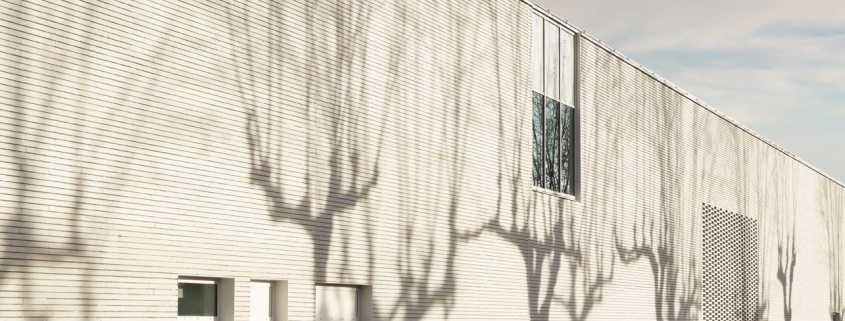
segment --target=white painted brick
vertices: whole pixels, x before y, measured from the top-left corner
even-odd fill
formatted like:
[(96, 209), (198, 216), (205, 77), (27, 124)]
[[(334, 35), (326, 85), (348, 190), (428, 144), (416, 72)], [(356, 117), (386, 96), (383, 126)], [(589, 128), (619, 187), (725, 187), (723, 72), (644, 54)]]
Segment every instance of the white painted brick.
[[(530, 190), (530, 6), (518, 0), (420, 3), (368, 2), (160, 1), (27, 1), (1, 2), (0, 29), (0, 134), (3, 138), (0, 199), (0, 304), (4, 319), (174, 319), (177, 275), (236, 277), (236, 319), (248, 320), (248, 279), (289, 279), (291, 320), (313, 319), (314, 282), (373, 284), (378, 318), (530, 320), (529, 300), (544, 300), (553, 256), (546, 257), (539, 278), (527, 278), (525, 254), (565, 248), (548, 319), (569, 319), (568, 301), (593, 319), (655, 319), (652, 271), (646, 261), (622, 262), (615, 253), (618, 238), (633, 238), (633, 225), (650, 217), (660, 217), (674, 236), (672, 251), (681, 276), (700, 277), (700, 232), (700, 204), (707, 203), (756, 218), (761, 223), (761, 284), (769, 286), (769, 319), (778, 319), (780, 303), (773, 261), (772, 229), (782, 223), (774, 213), (794, 205), (800, 243), (794, 302), (797, 319), (825, 319), (831, 271), (826, 264), (825, 222), (841, 224), (841, 188), (587, 40), (582, 43), (581, 111), (582, 195), (576, 202)], [(580, 282), (616, 275), (598, 286), (606, 298), (599, 302)], [(557, 222), (563, 223), (563, 245), (548, 242)], [(261, 168), (258, 157), (267, 157), (269, 168)], [(528, 287), (541, 290), (532, 298)]]

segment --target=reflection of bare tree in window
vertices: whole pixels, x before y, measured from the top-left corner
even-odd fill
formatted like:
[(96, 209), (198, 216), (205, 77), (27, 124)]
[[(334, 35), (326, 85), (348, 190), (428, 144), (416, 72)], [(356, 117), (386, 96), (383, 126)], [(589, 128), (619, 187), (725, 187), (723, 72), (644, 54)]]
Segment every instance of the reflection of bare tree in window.
[(560, 111), (561, 103), (551, 99), (546, 99), (545, 120), (545, 135), (546, 155), (545, 159), (546, 181), (545, 188), (554, 191), (560, 191), (560, 137), (561, 132), (560, 123)]
[(534, 186), (542, 187), (549, 190), (569, 194), (573, 194), (574, 148), (574, 120), (575, 110), (571, 107), (533, 91), (532, 96), (532, 140), (533, 182)]
[(575, 166), (574, 162), (575, 148), (574, 132), (575, 112), (574, 108), (561, 103), (561, 123), (560, 164), (560, 191), (567, 194), (574, 194), (574, 172)]
[[(551, 311), (555, 304), (567, 311), (568, 320), (576, 321), (587, 320), (594, 308), (603, 301), (603, 288), (613, 280), (616, 260), (615, 253), (603, 246), (601, 240), (611, 236), (604, 230), (611, 212), (605, 203), (578, 217), (565, 200), (544, 201), (544, 197), (534, 194), (526, 200), (521, 197), (522, 177), (519, 157), (507, 160), (500, 156), (502, 164), (514, 164), (512, 172), (500, 172), (498, 215), (487, 224), (489, 229), (518, 248), (522, 256), (526, 277), (525, 281), (528, 297), (529, 316), (531, 321), (542, 321), (551, 320)], [(614, 162), (601, 162), (602, 166), (611, 173)], [(607, 186), (594, 186), (598, 190)], [(517, 141), (514, 145), (519, 146), (522, 141)]]
[[(530, 321), (551, 321), (554, 308), (566, 310), (567, 320), (579, 321), (588, 319), (596, 306), (602, 303), (604, 296), (603, 289), (614, 279), (616, 253), (603, 244), (602, 240), (611, 237), (606, 228), (611, 214), (610, 205), (602, 202), (585, 213), (577, 214), (573, 211), (570, 201), (531, 193), (527, 196), (523, 194), (524, 183), (522, 161), (523, 157), (512, 152), (521, 150), (522, 139), (518, 137), (514, 142), (500, 146), (499, 196), (497, 216), (489, 222), (487, 228), (519, 249), (525, 269), (525, 281)], [(614, 173), (618, 170), (618, 146), (618, 141), (607, 148), (606, 162), (591, 163), (592, 170)], [(572, 144), (571, 120), (574, 116), (571, 108), (565, 107), (568, 111), (561, 120), (563, 127), (562, 144)], [(604, 190), (614, 183), (612, 178), (603, 183), (593, 185), (592, 193)], [(572, 156), (565, 148), (560, 157), (571, 162)], [(535, 169), (542, 166), (535, 157), (531, 166)], [(572, 181), (570, 176), (567, 182), (560, 181), (564, 190)], [(572, 167), (561, 167), (561, 171), (572, 173)], [(543, 97), (535, 93), (535, 97)]]
[(533, 163), (532, 172), (533, 186), (545, 187), (544, 182), (545, 175), (544, 164), (545, 157), (544, 152), (544, 131), (544, 96), (536, 92), (533, 92), (532, 97), (532, 161)]

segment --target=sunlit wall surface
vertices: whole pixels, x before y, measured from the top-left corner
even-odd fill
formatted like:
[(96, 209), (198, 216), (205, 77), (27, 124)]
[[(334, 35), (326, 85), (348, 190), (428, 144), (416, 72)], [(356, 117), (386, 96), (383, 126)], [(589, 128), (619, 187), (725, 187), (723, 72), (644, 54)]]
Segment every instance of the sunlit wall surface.
[[(214, 285), (214, 309), (181, 316), (239, 320), (291, 320), (316, 320), (319, 313), (383, 320), (700, 320), (709, 314), (703, 310), (703, 205), (756, 221), (758, 259), (755, 316), (769, 320), (829, 320), (841, 308), (843, 187), (735, 126), (554, 17), (522, 0), (398, 1), (0, 1), (0, 164), (2, 169), (0, 229), (0, 318), (7, 320), (172, 320), (180, 318), (180, 300), (210, 299), (211, 293), (180, 287), (180, 279), (203, 279)], [(355, 288), (355, 306), (344, 298), (344, 314), (336, 314), (318, 290), (327, 285)], [(251, 297), (254, 281), (268, 281), (260, 299)], [(536, 38), (537, 25), (548, 31)], [(560, 147), (569, 138), (573, 149)]]

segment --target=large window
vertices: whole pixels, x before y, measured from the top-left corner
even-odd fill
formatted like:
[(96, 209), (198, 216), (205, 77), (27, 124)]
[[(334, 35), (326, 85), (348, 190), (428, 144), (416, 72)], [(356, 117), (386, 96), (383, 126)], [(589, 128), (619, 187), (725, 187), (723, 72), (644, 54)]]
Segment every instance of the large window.
[(567, 194), (574, 194), (574, 129), (575, 113), (574, 104), (575, 86), (574, 82), (575, 64), (574, 36), (566, 30), (560, 28), (534, 13), (532, 31), (532, 81), (533, 85), (532, 114), (532, 131), (533, 185), (544, 189)]

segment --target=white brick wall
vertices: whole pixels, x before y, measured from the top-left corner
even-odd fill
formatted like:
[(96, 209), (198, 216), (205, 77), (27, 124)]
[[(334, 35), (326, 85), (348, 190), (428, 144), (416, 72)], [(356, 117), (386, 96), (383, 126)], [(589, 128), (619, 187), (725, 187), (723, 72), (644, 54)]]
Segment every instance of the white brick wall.
[(473, 320), (700, 319), (701, 203), (706, 203), (758, 219), (761, 229), (761, 290), (765, 319), (784, 319), (777, 247), (795, 225), (796, 259), (792, 299), (793, 320), (828, 319), (833, 288), (831, 254), (841, 242), (842, 187), (731, 124), (587, 40), (582, 43), (581, 143), (582, 161), (582, 199), (573, 202), (530, 190), (530, 6), (517, 0), (412, 2), (408, 1), (0, 1), (0, 198), (0, 318), (11, 320), (124, 320), (175, 319), (177, 275), (236, 278), (236, 320), (249, 320), (249, 279), (289, 280), (290, 320), (314, 320), (314, 283), (344, 283), (373, 285), (375, 319)]
[[(841, 303), (831, 294), (841, 292), (833, 278), (841, 273), (841, 241), (842, 187), (666, 86), (596, 44), (585, 41), (582, 50), (582, 152), (584, 156), (584, 211), (594, 207), (611, 206), (618, 233), (624, 235), (618, 270), (626, 275), (633, 275), (631, 270), (641, 270), (639, 277), (615, 278), (604, 293), (614, 293), (615, 304), (606, 299), (595, 309), (594, 317), (611, 319), (623, 310), (627, 318), (671, 320), (701, 317), (700, 309), (701, 229), (701, 204), (706, 203), (755, 218), (760, 226), (760, 271), (761, 319), (785, 320), (783, 286), (778, 277), (778, 246), (783, 247), (780, 266), (788, 276), (786, 260), (787, 245), (794, 241), (796, 253), (793, 281), (784, 280), (793, 287), (791, 307), (793, 320), (821, 320), (830, 318), (830, 312), (841, 309)], [(665, 266), (678, 269), (677, 275), (668, 274), (646, 275)], [(663, 302), (662, 309), (642, 310), (635, 302), (654, 307), (659, 300)], [(666, 278), (662, 286), (654, 287), (654, 279)], [(649, 254), (664, 254), (655, 256), (658, 263), (649, 263)], [(642, 230), (653, 232), (642, 241)], [(647, 285), (639, 294), (633, 289)], [(634, 257), (626, 262), (624, 252)]]

